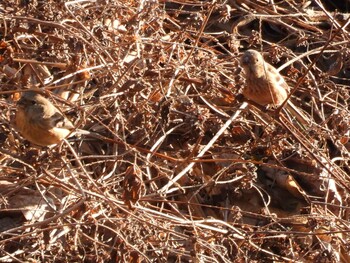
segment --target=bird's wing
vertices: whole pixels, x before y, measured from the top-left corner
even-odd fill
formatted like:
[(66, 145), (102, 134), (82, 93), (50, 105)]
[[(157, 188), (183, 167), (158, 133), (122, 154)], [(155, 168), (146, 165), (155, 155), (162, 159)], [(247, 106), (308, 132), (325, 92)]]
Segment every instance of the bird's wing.
[(54, 111), (49, 114), (48, 113), (47, 111), (45, 115), (42, 111), (39, 116), (37, 114), (35, 118), (34, 118), (36, 125), (40, 126), (41, 128), (49, 130), (49, 129), (58, 128), (63, 128), (68, 129), (70, 130), (74, 128), (73, 124), (66, 118), (57, 110), (55, 109)]
[(73, 129), (74, 127), (72, 123), (60, 113), (59, 112), (55, 112), (50, 118), (50, 121), (52, 125), (52, 128), (56, 127), (61, 128), (69, 129)]
[(276, 82), (276, 83), (282, 87), (288, 92), (290, 91), (290, 87), (289, 86), (284, 79), (280, 73), (271, 65), (267, 63), (266, 62), (267, 66), (267, 70), (270, 74), (271, 76), (271, 80)]

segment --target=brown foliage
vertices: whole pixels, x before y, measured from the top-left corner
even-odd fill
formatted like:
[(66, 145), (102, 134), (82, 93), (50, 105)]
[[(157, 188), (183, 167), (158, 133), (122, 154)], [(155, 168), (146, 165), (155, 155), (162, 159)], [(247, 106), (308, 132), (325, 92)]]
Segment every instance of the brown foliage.
[[(0, 261), (87, 262), (244, 262), (298, 261), (303, 262), (349, 262), (349, 135), (350, 46), (348, 14), (327, 11), (319, 0), (253, 1), (63, 1), (4, 1), (0, 2), (0, 105), (1, 109), (0, 142), (1, 147), (0, 216)], [(21, 90), (38, 86), (76, 127), (98, 134), (98, 136), (77, 136), (49, 148), (38, 148), (24, 141), (12, 124), (15, 106)], [(266, 61), (278, 68), (294, 92), (290, 98), (310, 123), (301, 123), (287, 112), (248, 105), (237, 99), (244, 81), (238, 62), (240, 54), (249, 48), (262, 52)], [(30, 215), (30, 209), (39, 212)]]

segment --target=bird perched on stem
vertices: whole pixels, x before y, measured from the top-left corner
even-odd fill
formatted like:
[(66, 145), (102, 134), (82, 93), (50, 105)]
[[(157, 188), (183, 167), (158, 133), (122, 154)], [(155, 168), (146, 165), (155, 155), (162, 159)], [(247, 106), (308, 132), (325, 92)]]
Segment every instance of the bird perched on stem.
[[(265, 61), (263, 57), (258, 51), (252, 50), (247, 50), (241, 57), (240, 62), (245, 72), (246, 84), (242, 92), (245, 98), (253, 102), (262, 106), (268, 106), (279, 107), (287, 99), (290, 89), (283, 77), (274, 67)], [(291, 101), (287, 101), (285, 108), (304, 126), (310, 125), (310, 119), (303, 114)]]
[(252, 50), (248, 50), (241, 56), (241, 64), (245, 72), (246, 80), (246, 85), (243, 91), (243, 95), (248, 99), (260, 105), (264, 106), (269, 105), (276, 106), (280, 106), (286, 99), (288, 95), (289, 91), (289, 87), (282, 76), (279, 73), (273, 66), (264, 61), (263, 57), (258, 51)]
[(17, 103), (17, 109), (15, 119), (15, 124), (17, 129), (24, 138), (33, 143), (40, 146), (46, 146), (58, 143), (68, 136), (74, 128), (73, 124), (66, 118), (62, 114), (52, 103), (37, 92), (33, 91), (25, 91)]

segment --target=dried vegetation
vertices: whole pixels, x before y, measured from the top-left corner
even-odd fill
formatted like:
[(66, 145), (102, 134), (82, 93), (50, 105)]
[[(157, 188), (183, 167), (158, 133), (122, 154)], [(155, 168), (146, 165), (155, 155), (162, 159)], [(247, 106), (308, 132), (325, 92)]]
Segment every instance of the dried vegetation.
[[(253, 1), (89, 1), (5, 1), (0, 2), (1, 73), (1, 166), (0, 261), (85, 262), (250, 262), (294, 261), (301, 262), (349, 262), (349, 197), (350, 189), (349, 166), (349, 111), (350, 65), (349, 16), (345, 10), (333, 12), (319, 0)], [(39, 86), (77, 127), (100, 134), (100, 138), (80, 136), (49, 149), (39, 149), (26, 142), (14, 129), (12, 121), (19, 90)], [(308, 118), (308, 123), (301, 123), (283, 111), (279, 116), (240, 102), (237, 97), (244, 82), (238, 62), (239, 54), (249, 48), (262, 51), (267, 61), (279, 68), (294, 92), (290, 99)]]

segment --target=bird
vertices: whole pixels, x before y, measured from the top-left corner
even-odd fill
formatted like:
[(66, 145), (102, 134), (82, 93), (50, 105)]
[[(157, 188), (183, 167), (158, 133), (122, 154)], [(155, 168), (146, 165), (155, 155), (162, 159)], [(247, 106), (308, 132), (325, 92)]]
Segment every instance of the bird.
[(15, 125), (20, 134), (27, 140), (36, 145), (43, 146), (47, 146), (60, 143), (64, 139), (74, 130), (74, 126), (71, 121), (66, 118), (50, 101), (36, 91), (31, 90), (29, 91), (24, 91), (21, 97), (17, 103), (17, 108), (15, 116)]
[(246, 51), (245, 51), (241, 58), (240, 62), (245, 72), (246, 84), (242, 92), (245, 98), (254, 102), (262, 106), (266, 106), (268, 105), (276, 107), (281, 105), (287, 98), (290, 91), (289, 87), (282, 76), (273, 66), (266, 62), (261, 54), (257, 51), (251, 49)]
[[(242, 92), (244, 97), (250, 101), (259, 105), (268, 107), (272, 106), (274, 108), (281, 106), (287, 99), (290, 92), (290, 88), (281, 74), (280, 74), (275, 67), (265, 61), (262, 55), (257, 51), (249, 49), (242, 54), (240, 61), (240, 63), (244, 70), (246, 82), (246, 84)], [(288, 112), (305, 127), (310, 124), (310, 118), (305, 115), (302, 111), (289, 100), (284, 105), (284, 109)]]

